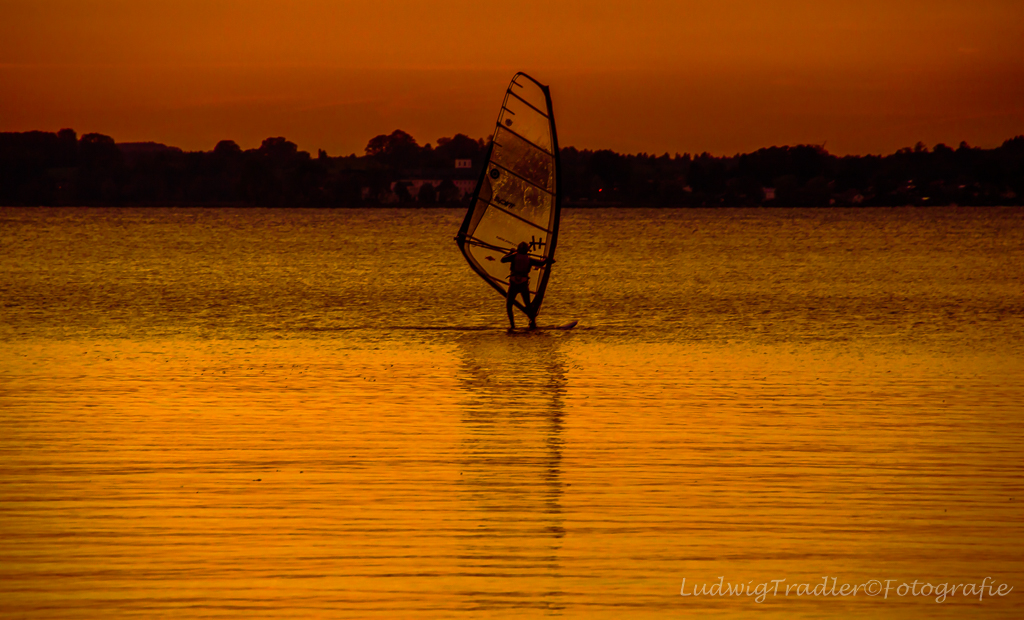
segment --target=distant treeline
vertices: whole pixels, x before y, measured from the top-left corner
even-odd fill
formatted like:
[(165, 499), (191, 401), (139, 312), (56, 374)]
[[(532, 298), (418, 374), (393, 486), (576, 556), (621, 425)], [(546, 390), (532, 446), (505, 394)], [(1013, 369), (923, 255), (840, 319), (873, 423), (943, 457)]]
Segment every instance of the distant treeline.
[[(267, 138), (258, 149), (242, 150), (234, 141), (224, 140), (209, 152), (190, 152), (156, 143), (117, 143), (108, 136), (92, 133), (79, 137), (70, 128), (56, 132), (0, 133), (0, 205), (225, 205), (291, 207), (352, 207), (401, 204), (418, 205), (464, 203), (467, 179), (476, 179), (488, 144), (461, 134), (422, 146), (410, 135), (400, 130), (370, 139), (363, 156), (331, 157), (321, 150), (315, 158), (284, 138)], [(681, 207), (778, 206), (1024, 205), (1024, 136), (1016, 136), (994, 149), (917, 145), (886, 156), (834, 156), (817, 146), (772, 147), (729, 157), (678, 155), (623, 155), (607, 150), (561, 149), (562, 185), (565, 204)], [(456, 168), (455, 161), (471, 162), (471, 168)]]

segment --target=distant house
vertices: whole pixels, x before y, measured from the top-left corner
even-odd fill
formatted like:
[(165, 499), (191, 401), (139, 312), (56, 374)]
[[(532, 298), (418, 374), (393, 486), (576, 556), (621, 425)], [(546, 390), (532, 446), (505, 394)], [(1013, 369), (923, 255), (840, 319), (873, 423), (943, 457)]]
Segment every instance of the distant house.
[(475, 179), (453, 179), (454, 184), (460, 191), (462, 196), (470, 194), (476, 189), (477, 180)]
[(423, 169), (405, 171), (409, 175), (391, 182), (389, 189), (390, 196), (383, 197), (381, 202), (393, 202), (398, 200), (396, 188), (402, 184), (415, 201), (420, 194), (423, 186), (429, 184), (438, 190), (446, 181), (450, 181), (458, 191), (457, 199), (462, 200), (474, 191), (478, 181), (479, 169), (474, 169), (472, 159), (455, 159), (453, 168), (439, 169)]
[(423, 185), (429, 184), (436, 188), (444, 181), (440, 179), (408, 178), (395, 181), (390, 184), (390, 189), (393, 193), (398, 184), (404, 184), (411, 195), (416, 196), (418, 195)]
[(762, 190), (764, 194), (764, 201), (775, 200), (775, 188), (771, 187), (763, 187)]

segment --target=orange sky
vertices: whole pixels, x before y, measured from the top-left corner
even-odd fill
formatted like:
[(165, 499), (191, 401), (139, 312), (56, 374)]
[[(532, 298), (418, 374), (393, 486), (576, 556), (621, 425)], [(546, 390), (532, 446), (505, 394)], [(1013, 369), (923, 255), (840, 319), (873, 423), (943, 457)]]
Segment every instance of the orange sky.
[(283, 135), (311, 152), (321, 147), (333, 155), (360, 153), (372, 136), (402, 128), (424, 143), (459, 132), (478, 137), (490, 134), (503, 91), (514, 72), (523, 69), (552, 88), (561, 145), (632, 152), (744, 152), (771, 145), (823, 142), (832, 153), (887, 153), (920, 141), (992, 147), (1024, 131), (1024, 0), (731, 0), (523, 1), (504, 3), (456, 0), (291, 1), (231, 0), (0, 0), (0, 131), (72, 129), (109, 134), (119, 141), (153, 140), (192, 149), (211, 149), (219, 139), (233, 139), (245, 148), (257, 146), (264, 137)]

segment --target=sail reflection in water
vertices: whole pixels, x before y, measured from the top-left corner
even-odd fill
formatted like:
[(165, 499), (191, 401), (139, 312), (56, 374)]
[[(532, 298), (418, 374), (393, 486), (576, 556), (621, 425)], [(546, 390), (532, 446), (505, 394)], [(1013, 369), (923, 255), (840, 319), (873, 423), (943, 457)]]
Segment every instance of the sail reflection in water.
[(561, 571), (559, 556), (565, 531), (562, 505), (563, 483), (561, 473), (566, 366), (560, 347), (562, 339), (550, 333), (512, 339), (492, 334), (469, 334), (457, 341), (460, 357), (459, 380), (463, 389), (461, 493), (466, 505), (464, 518), (476, 523), (478, 533), (466, 535), (464, 558), (467, 576), (474, 580), (473, 593), (461, 602), (472, 607), (522, 609), (526, 607), (562, 609), (559, 575)]

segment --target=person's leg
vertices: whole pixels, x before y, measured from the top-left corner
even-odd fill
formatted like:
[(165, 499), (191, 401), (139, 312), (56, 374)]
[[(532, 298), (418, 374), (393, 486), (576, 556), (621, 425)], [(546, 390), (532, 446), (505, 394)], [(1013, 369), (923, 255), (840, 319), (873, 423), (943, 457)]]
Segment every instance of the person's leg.
[(522, 296), (524, 303), (524, 307), (527, 308), (527, 315), (529, 319), (529, 328), (536, 328), (535, 315), (531, 313), (529, 309), (531, 302), (529, 287), (528, 285), (525, 285), (522, 290)]
[(515, 329), (515, 324), (513, 310), (514, 300), (517, 293), (517, 289), (514, 285), (510, 285), (507, 292), (506, 309), (510, 325), (510, 329)]

